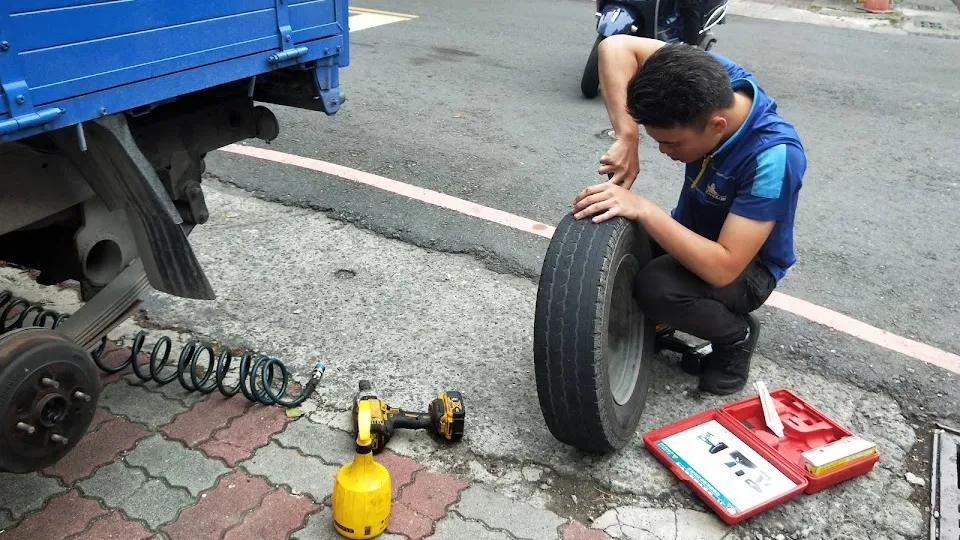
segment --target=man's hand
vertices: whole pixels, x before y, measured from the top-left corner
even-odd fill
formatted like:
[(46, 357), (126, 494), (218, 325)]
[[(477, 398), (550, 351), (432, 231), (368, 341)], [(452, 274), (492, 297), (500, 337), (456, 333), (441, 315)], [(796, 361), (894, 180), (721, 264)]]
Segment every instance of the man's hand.
[(600, 159), (601, 165), (597, 173), (604, 175), (612, 175), (609, 182), (629, 190), (632, 186), (639, 172), (639, 161), (637, 140), (628, 137), (618, 139)]
[(647, 212), (652, 203), (643, 197), (611, 182), (589, 186), (577, 194), (574, 203), (573, 211), (576, 220), (595, 215), (592, 222), (599, 223), (618, 216), (637, 221)]

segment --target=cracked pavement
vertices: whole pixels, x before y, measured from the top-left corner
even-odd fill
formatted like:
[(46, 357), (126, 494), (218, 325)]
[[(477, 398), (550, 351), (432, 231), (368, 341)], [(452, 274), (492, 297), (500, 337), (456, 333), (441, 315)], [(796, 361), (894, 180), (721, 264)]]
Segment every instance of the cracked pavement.
[[(358, 379), (370, 379), (389, 404), (419, 411), (443, 389), (462, 390), (467, 408), (466, 437), (452, 446), (420, 432), (399, 431), (379, 458), (393, 474), (394, 500), (387, 538), (653, 539), (920, 538), (925, 526), (924, 488), (905, 481), (921, 427), (907, 420), (894, 399), (843, 382), (810, 374), (760, 358), (751, 377), (793, 390), (850, 429), (879, 443), (880, 465), (867, 474), (813, 495), (801, 495), (732, 527), (723, 523), (643, 447), (640, 433), (750, 394), (749, 388), (725, 400), (694, 393), (695, 380), (681, 373), (671, 352), (661, 354), (637, 439), (621, 452), (606, 456), (585, 456), (554, 441), (543, 425), (532, 384), (531, 327), (535, 282), (494, 273), (470, 257), (430, 252), (334, 221), (318, 213), (261, 201), (212, 180), (204, 185), (212, 219), (190, 237), (220, 297), (212, 302), (196, 302), (148, 292), (141, 312), (110, 335), (122, 347), (129, 347), (137, 331), (147, 327), (146, 351), (163, 335), (172, 337), (177, 353), (192, 336), (279, 356), (302, 381), (319, 360), (328, 366), (317, 392), (292, 419), (282, 407), (253, 404), (242, 397), (200, 396), (173, 383), (163, 386), (139, 380), (129, 371), (103, 376), (102, 402), (94, 427), (69, 456), (52, 469), (33, 475), (0, 478), (0, 517), (7, 526), (2, 538), (89, 538), (92, 532), (123, 530), (126, 538), (183, 538), (198, 531), (211, 538), (257, 537), (334, 538), (328, 503), (337, 467), (352, 458), (349, 410)], [(21, 270), (0, 267), (0, 288), (68, 313), (78, 308), (75, 290), (38, 286)], [(115, 349), (107, 358), (114, 362), (129, 356), (129, 349)], [(72, 514), (50, 518), (68, 506)]]

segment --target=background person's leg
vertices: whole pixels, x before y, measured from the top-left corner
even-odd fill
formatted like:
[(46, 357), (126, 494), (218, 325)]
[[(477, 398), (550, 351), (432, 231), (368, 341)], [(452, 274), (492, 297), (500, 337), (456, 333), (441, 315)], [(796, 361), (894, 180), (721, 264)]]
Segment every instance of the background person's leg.
[(700, 38), (699, 32), (701, 27), (701, 18), (698, 0), (678, 0), (678, 18), (681, 26), (680, 35), (681, 40), (686, 43), (695, 46), (699, 46)]

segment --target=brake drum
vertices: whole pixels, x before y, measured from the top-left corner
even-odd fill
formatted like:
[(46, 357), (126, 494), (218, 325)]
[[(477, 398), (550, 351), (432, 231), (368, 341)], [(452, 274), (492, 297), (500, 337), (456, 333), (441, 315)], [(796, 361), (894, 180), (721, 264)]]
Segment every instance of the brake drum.
[(91, 356), (67, 337), (56, 331), (44, 328), (31, 327), (12, 331), (0, 336), (0, 470), (16, 473), (26, 473), (42, 469), (56, 463), (72, 450), (89, 428), (95, 414), (100, 392), (99, 374)]

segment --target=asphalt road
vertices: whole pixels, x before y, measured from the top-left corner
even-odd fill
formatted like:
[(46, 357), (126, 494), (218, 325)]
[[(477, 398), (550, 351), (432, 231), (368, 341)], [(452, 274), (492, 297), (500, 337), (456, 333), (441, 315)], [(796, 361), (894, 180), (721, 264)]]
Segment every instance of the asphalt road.
[[(745, 65), (778, 101), (781, 112), (797, 126), (810, 157), (795, 230), (798, 262), (778, 290), (841, 312), (877, 327), (960, 354), (960, 245), (956, 201), (960, 191), (957, 124), (960, 119), (960, 63), (960, 42), (915, 36), (898, 36), (732, 16), (718, 31), (717, 51)], [(570, 207), (575, 191), (598, 180), (598, 159), (611, 143), (604, 133), (610, 126), (601, 100), (582, 99), (578, 81), (592, 41), (593, 3), (574, 0), (484, 3), (369, 0), (363, 6), (416, 14), (417, 19), (353, 33), (351, 64), (340, 76), (347, 101), (336, 117), (275, 106), (283, 132), (270, 148), (368, 171), (548, 223), (556, 223)], [(434, 250), (474, 254), (498, 271), (536, 278), (547, 240), (329, 176), (234, 155), (216, 154), (210, 157), (208, 171), (267, 200), (327, 211), (329, 215)], [(918, 362), (774, 309), (765, 309), (766, 326), (760, 348), (765, 357), (894, 395), (913, 413), (956, 417), (960, 402), (957, 380)], [(668, 209), (676, 199), (682, 170), (645, 141), (641, 153), (641, 172), (635, 188)]]
[[(634, 523), (628, 510), (704, 509), (636, 440), (614, 455), (597, 458), (581, 454), (553, 440), (542, 421), (533, 384), (532, 336), (536, 283), (547, 240), (327, 175), (217, 151), (208, 157), (207, 194), (212, 220), (190, 238), (218, 293), (217, 301), (200, 303), (151, 292), (138, 317), (119, 328), (127, 342), (143, 326), (151, 329), (150, 347), (160, 334), (173, 334), (180, 347), (189, 334), (280, 356), (301, 377), (319, 360), (329, 364), (327, 376), (303, 411), (313, 423), (342, 423), (358, 378), (369, 378), (397, 405), (417, 409), (439, 389), (460, 389), (469, 402), (469, 434), (463, 445), (432, 445), (417, 433), (397, 436), (392, 449), (530, 504), (587, 522), (602, 514)], [(810, 159), (797, 225), (798, 261), (779, 291), (836, 310), (892, 332), (960, 354), (956, 193), (960, 191), (957, 124), (960, 116), (960, 42), (732, 17), (718, 32), (719, 50), (754, 72), (802, 134)], [(447, 2), (364, 0), (361, 6), (410, 13), (418, 18), (351, 34), (352, 64), (340, 76), (348, 101), (336, 117), (276, 106), (282, 136), (269, 148), (353, 167), (548, 223), (556, 223), (569, 210), (575, 191), (597, 180), (597, 159), (609, 146), (607, 115), (600, 100), (586, 101), (579, 94), (579, 78), (592, 41), (593, 3), (586, 0)], [(758, 312), (764, 324), (752, 379), (792, 389), (859, 434), (879, 443), (881, 465), (863, 478), (770, 510), (727, 538), (882, 538), (921, 538), (930, 508), (928, 487), (915, 484), (908, 472), (928, 481), (932, 423), (960, 424), (960, 378), (902, 355), (767, 306)], [(692, 379), (661, 354), (638, 433), (725, 404), (729, 398), (699, 395)], [(669, 209), (680, 188), (681, 168), (644, 142), (638, 190)], [(33, 299), (37, 288), (16, 271), (3, 269), (2, 284)], [(440, 252), (466, 253), (479, 257), (488, 269), (469, 259)]]

